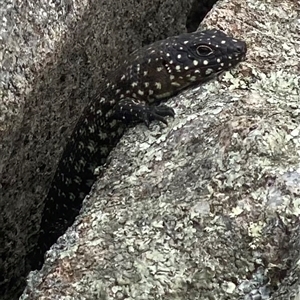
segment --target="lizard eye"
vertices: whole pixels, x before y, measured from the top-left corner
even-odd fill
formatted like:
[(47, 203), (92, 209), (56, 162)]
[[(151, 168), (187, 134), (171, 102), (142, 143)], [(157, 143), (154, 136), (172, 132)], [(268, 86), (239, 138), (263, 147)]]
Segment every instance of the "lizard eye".
[(197, 47), (196, 51), (199, 56), (206, 56), (210, 55), (213, 51), (209, 46), (203, 45), (201, 45)]

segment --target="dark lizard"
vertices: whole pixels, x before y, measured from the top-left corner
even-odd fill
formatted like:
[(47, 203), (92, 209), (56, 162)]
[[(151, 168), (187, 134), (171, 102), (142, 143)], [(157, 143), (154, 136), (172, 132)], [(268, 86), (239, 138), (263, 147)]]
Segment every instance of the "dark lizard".
[[(128, 125), (143, 122), (148, 126), (151, 121), (156, 120), (167, 124), (166, 117), (175, 115), (173, 109), (163, 104), (158, 106), (154, 105), (176, 94), (187, 87), (204, 82), (223, 71), (230, 69), (245, 58), (246, 52), (246, 45), (243, 41), (232, 38), (217, 30), (205, 30), (205, 31), (179, 35), (156, 42), (133, 53), (130, 60), (125, 62), (120, 68), (108, 77), (103, 90), (99, 96), (91, 101), (84, 110), (70, 138), (59, 164), (46, 199), (41, 224), (41, 230), (39, 238), (39, 253), (44, 253), (73, 222), (80, 209), (82, 201), (89, 191), (95, 180), (94, 171), (95, 167), (105, 164), (108, 154), (117, 143)], [(35, 253), (30, 259), (33, 268), (40, 267)]]

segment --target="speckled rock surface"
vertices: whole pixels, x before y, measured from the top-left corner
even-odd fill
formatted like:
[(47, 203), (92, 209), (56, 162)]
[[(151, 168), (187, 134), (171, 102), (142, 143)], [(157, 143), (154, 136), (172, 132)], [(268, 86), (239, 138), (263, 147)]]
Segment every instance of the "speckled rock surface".
[(24, 281), (17, 281), (21, 276), (25, 276), (30, 267), (26, 258), (27, 253), (35, 244), (35, 234), (39, 228), (40, 215), (43, 207), (42, 199), (49, 184), (65, 142), (82, 108), (89, 99), (99, 92), (101, 85), (101, 80), (112, 66), (120, 61), (134, 49), (152, 41), (184, 31), (186, 18), (191, 2), (182, 0), (124, 1), (17, 1), (3, 0), (0, 9), (0, 77), (0, 218), (0, 299), (5, 294), (4, 299), (12, 299)]
[(43, 270), (30, 273), (27, 287), (21, 299), (189, 299), (247, 299), (297, 299), (299, 270), (299, 214), (300, 196), (299, 185), (300, 177), (299, 160), (300, 156), (299, 121), (300, 106), (299, 89), (299, 3), (295, 1), (243, 1), (221, 1), (206, 21), (207, 27), (215, 26), (247, 41), (249, 47), (248, 58), (237, 70), (225, 74), (221, 79), (186, 92), (168, 102), (176, 111), (176, 117), (167, 128), (154, 123), (149, 132), (143, 125), (130, 130), (112, 154), (104, 175), (97, 183), (85, 201), (82, 211), (76, 222), (49, 252)]

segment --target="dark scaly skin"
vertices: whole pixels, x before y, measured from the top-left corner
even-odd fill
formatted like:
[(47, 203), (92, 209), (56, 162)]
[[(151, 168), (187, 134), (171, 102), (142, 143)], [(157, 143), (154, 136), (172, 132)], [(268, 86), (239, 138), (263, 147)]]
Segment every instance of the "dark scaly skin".
[[(98, 98), (92, 100), (83, 112), (72, 134), (61, 159), (45, 202), (45, 207), (41, 224), (41, 231), (39, 239), (39, 252), (43, 254), (72, 223), (80, 208), (82, 201), (89, 191), (95, 180), (93, 172), (96, 167), (104, 164), (109, 153), (119, 140), (128, 124), (143, 122), (148, 126), (152, 120), (157, 120), (167, 124), (165, 116), (174, 116), (174, 110), (165, 105), (157, 106), (153, 105), (174, 95), (187, 87), (204, 82), (221, 72), (229, 69), (245, 58), (246, 46), (244, 42), (230, 37), (218, 30), (206, 30), (206, 31), (184, 34), (154, 43), (132, 54), (130, 60), (124, 64), (108, 78), (105, 88)], [(39, 267), (39, 263), (31, 261), (33, 268)], [(35, 259), (35, 253), (31, 259)]]

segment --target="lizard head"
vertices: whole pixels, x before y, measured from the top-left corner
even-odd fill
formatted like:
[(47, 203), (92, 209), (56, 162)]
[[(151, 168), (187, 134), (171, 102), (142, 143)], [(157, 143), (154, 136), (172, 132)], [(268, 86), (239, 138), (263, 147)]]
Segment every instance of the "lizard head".
[(126, 62), (127, 66), (116, 73), (126, 90), (125, 96), (130, 94), (132, 98), (137, 98), (144, 95), (150, 103), (158, 99), (164, 99), (169, 97), (194, 84), (205, 82), (212, 77), (235, 66), (241, 61), (245, 59), (247, 48), (244, 41), (233, 38), (218, 30), (214, 29), (191, 33), (188, 33), (158, 41), (133, 53), (130, 61)]
[(214, 29), (215, 30), (206, 30), (199, 32), (184, 34), (171, 38), (166, 42), (166, 46), (164, 58), (164, 65), (168, 73), (170, 74), (171, 84), (179, 86), (184, 85), (189, 85), (193, 82), (203, 82), (220, 73), (233, 67), (245, 58), (247, 50), (246, 44), (244, 41), (233, 38), (218, 30)]

